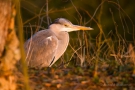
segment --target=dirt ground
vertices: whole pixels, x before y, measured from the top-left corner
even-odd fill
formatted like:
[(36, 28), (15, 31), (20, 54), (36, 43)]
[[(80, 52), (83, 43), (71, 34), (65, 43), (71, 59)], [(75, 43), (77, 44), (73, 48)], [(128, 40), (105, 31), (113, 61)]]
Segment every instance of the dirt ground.
[[(52, 68), (48, 69), (48, 68), (40, 70), (30, 69), (29, 70), (29, 76), (30, 84), (29, 84), (32, 90), (99, 90), (135, 90), (135, 76), (132, 71), (133, 70), (123, 71), (116, 71), (121, 68), (117, 68), (117, 69), (106, 67), (108, 68), (101, 69), (103, 68), (99, 69), (96, 73), (98, 74), (95, 76), (94, 77), (95, 72), (91, 68), (73, 67), (75, 68), (68, 67), (64, 68)], [(18, 89), (16, 90), (24, 90), (24, 85), (22, 84), (23, 80), (23, 76), (22, 73), (18, 73)]]

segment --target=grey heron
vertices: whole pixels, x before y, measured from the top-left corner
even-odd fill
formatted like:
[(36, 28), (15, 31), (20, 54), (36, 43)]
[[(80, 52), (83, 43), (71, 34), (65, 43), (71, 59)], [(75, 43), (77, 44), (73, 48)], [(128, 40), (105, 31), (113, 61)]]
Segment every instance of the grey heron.
[(31, 38), (26, 41), (24, 46), (26, 54), (26, 61), (28, 66), (33, 67), (40, 68), (47, 67), (51, 67), (62, 55), (65, 51), (68, 45), (69, 41), (69, 36), (68, 32), (76, 31), (81, 30), (93, 30), (92, 28), (83, 26), (75, 25), (74, 25), (68, 20), (64, 18), (59, 18), (55, 20), (54, 23), (50, 24), (48, 29), (39, 31), (34, 34)]

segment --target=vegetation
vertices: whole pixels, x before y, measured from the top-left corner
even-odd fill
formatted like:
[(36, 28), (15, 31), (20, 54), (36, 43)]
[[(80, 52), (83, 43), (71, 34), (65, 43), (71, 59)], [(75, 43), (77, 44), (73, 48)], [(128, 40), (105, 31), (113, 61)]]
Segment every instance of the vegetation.
[[(135, 90), (135, 51), (134, 47), (135, 43), (135, 35), (134, 25), (135, 21), (134, 14), (135, 13), (134, 8), (134, 1), (120, 0), (39, 0), (20, 0), (21, 11), (21, 15), (17, 14), (17, 19), (18, 23), (16, 23), (17, 32), (20, 32), (19, 37), (21, 43), (22, 64), (20, 69), (20, 63), (17, 67), (19, 71), (16, 71), (17, 79), (17, 90), (77, 90), (90, 90), (97, 89), (104, 90), (108, 89), (113, 90)], [(50, 69), (44, 67), (42, 70), (27, 68), (25, 62), (24, 63), (25, 57), (23, 50), (23, 39), (21, 35), (24, 31), (24, 39), (26, 40), (37, 31), (47, 28), (50, 23), (55, 19), (61, 17), (66, 18), (74, 24), (89, 26), (95, 29), (92, 31), (84, 31), (74, 32), (70, 33), (70, 43), (67, 50), (64, 54)], [(19, 7), (18, 5), (17, 10), (18, 12)], [(22, 16), (22, 23), (21, 21)]]

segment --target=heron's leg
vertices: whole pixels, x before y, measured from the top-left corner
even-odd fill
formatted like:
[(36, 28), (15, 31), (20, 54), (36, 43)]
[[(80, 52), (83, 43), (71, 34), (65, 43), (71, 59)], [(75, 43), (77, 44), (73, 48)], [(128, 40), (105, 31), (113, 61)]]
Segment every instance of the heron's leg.
[(50, 77), (51, 73), (51, 67), (47, 67), (47, 73)]
[(51, 67), (55, 58), (56, 57), (54, 57), (51, 62), (49, 66), (50, 67)]

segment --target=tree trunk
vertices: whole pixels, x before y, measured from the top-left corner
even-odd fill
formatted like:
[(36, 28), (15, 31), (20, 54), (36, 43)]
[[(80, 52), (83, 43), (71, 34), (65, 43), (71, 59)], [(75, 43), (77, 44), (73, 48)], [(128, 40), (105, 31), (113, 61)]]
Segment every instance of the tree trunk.
[(11, 15), (11, 1), (9, 0), (0, 0), (0, 23), (1, 21), (0, 26), (0, 58), (2, 56), (5, 44), (7, 36), (9, 24)]
[(20, 59), (19, 42), (16, 36), (16, 34), (14, 28), (14, 24), (15, 10), (14, 6), (12, 2), (12, 0), (0, 0), (0, 90), (16, 90), (16, 79), (14, 73), (16, 69), (15, 65), (18, 60)]

